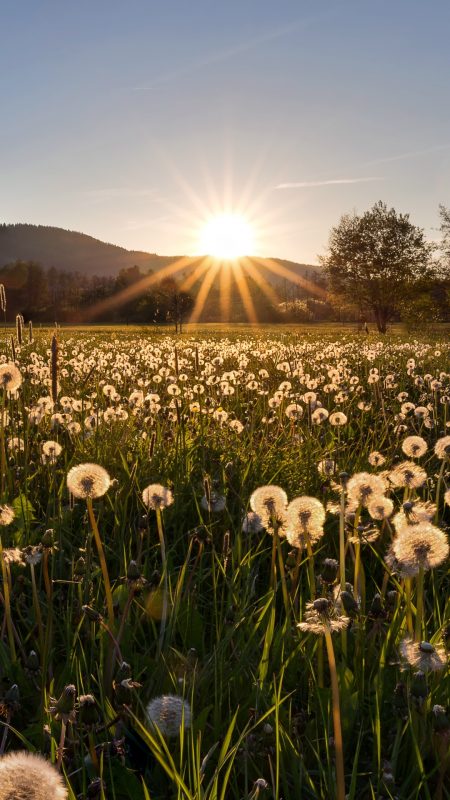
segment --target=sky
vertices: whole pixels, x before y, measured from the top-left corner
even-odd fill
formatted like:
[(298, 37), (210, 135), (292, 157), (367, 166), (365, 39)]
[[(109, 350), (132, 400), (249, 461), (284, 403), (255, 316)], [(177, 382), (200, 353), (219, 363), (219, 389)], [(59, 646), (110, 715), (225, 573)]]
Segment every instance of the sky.
[(313, 263), (326, 248), (329, 232), (344, 213), (363, 212), (380, 199), (406, 214), (433, 239), (438, 239), (438, 203), (450, 204), (450, 3), (446, 0), (185, 0), (0, 0), (0, 222), (28, 222), (77, 230), (124, 247), (169, 255), (197, 254), (204, 221), (225, 211), (243, 214), (255, 229), (255, 255)]

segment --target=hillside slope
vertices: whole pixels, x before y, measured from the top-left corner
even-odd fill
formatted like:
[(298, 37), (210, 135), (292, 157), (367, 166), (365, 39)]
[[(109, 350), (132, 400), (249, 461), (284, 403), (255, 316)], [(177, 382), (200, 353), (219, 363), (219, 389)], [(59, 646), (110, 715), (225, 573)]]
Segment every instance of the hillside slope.
[[(152, 253), (130, 250), (104, 242), (85, 234), (56, 227), (26, 224), (0, 224), (0, 268), (17, 260), (30, 261), (37, 261), (45, 267), (55, 267), (66, 272), (76, 272), (87, 275), (115, 276), (123, 269), (137, 265), (145, 272), (149, 270), (156, 272), (178, 260), (181, 256), (162, 256)], [(258, 269), (269, 282), (279, 285), (293, 275), (310, 278), (320, 273), (320, 267), (278, 259), (265, 259), (266, 266), (258, 260)], [(190, 260), (183, 260), (182, 274), (187, 275), (190, 270)], [(192, 258), (192, 269), (199, 260)], [(280, 266), (275, 275), (275, 265)]]

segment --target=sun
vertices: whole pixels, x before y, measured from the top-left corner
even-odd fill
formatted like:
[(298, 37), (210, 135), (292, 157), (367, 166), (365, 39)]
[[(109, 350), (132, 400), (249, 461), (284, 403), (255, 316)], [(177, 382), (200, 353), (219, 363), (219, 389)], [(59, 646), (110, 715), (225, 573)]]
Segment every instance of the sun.
[(211, 256), (217, 259), (226, 260), (234, 260), (248, 255), (252, 255), (254, 246), (254, 235), (252, 227), (245, 217), (239, 214), (231, 213), (225, 213), (209, 219), (200, 232), (199, 250), (202, 254)]

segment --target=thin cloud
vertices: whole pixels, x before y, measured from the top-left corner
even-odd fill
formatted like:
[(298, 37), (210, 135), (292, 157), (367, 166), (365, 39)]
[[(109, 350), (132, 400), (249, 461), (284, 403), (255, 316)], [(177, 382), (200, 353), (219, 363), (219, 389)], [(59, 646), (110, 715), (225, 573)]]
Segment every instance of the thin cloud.
[(310, 188), (337, 185), (345, 185), (363, 183), (381, 181), (385, 179), (381, 177), (362, 177), (360, 178), (350, 178), (334, 179), (318, 181), (304, 181), (280, 183), (274, 188), (281, 189)]
[(314, 25), (337, 16), (336, 9), (319, 14), (304, 18), (297, 17), (285, 25), (275, 29), (263, 32), (256, 36), (237, 43), (229, 47), (209, 52), (199, 59), (186, 64), (182, 67), (164, 74), (157, 75), (149, 80), (152, 89), (156, 89), (161, 85), (178, 79), (188, 74), (194, 73), (212, 65), (228, 60), (253, 49), (266, 45), (273, 41)]
[(366, 166), (376, 165), (417, 158), (422, 156), (436, 153), (450, 149), (450, 143), (445, 143), (447, 144), (438, 145), (414, 151), (410, 151), (387, 157), (365, 162)]

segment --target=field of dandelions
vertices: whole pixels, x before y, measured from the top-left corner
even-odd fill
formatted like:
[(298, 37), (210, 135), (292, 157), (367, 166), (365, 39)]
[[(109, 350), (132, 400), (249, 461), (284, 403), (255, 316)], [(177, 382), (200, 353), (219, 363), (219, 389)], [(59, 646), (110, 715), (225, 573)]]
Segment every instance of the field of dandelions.
[(450, 345), (444, 335), (370, 336), (347, 333), (252, 331), (173, 334), (113, 330), (21, 333), (22, 344), (5, 332), (0, 349), (0, 560), (1, 564), (0, 715), (0, 799), (103, 798), (110, 800), (301, 800), (375, 800), (379, 798), (442, 800), (450, 797), (449, 625), (448, 534), (450, 494)]

